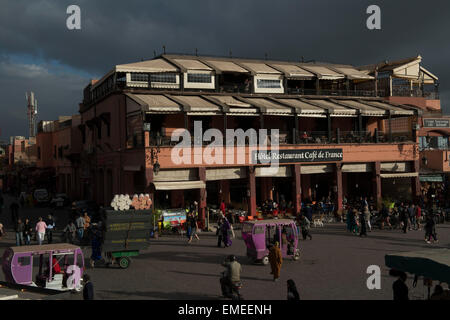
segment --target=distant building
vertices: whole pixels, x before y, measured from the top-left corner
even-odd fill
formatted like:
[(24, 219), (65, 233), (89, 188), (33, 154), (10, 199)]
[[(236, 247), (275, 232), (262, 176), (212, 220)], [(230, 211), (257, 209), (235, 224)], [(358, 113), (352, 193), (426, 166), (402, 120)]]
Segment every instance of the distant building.
[(36, 138), (37, 142), (37, 166), (43, 176), (51, 177), (53, 182), (52, 190), (57, 193), (66, 193), (71, 199), (79, 199), (80, 196), (78, 184), (80, 172), (79, 169), (80, 154), (82, 145), (81, 134), (79, 128), (81, 116), (79, 115), (61, 117), (57, 120), (53, 121), (41, 121), (38, 125), (38, 130)]

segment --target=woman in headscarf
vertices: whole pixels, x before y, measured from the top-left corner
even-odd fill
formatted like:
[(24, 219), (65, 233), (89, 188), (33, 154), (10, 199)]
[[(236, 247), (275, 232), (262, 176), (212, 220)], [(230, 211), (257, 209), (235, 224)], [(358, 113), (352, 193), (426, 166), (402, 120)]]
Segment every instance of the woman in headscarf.
[(230, 236), (231, 230), (231, 225), (226, 217), (223, 217), (223, 222), (221, 226), (222, 236), (222, 240), (226, 248), (232, 245), (232, 241)]
[(273, 274), (273, 281), (277, 281), (280, 276), (281, 267), (282, 265), (282, 260), (283, 262), (281, 251), (279, 247), (279, 242), (277, 241), (274, 245), (269, 248), (269, 253), (268, 257), (272, 272), (270, 273)]

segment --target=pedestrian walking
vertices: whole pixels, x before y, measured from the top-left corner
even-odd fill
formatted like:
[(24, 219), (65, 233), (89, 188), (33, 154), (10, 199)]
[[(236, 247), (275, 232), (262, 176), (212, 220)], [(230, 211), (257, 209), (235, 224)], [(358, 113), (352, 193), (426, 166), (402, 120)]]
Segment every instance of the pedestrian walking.
[(24, 225), (21, 219), (19, 218), (15, 224), (16, 245), (17, 246), (25, 245), (24, 244), (24, 240), (23, 235), (24, 229)]
[(66, 226), (63, 231), (65, 236), (65, 241), (70, 242), (68, 243), (73, 243), (76, 236), (76, 233), (77, 229), (73, 221), (70, 221)]
[(223, 222), (224, 217), (221, 213), (220, 215), (217, 224), (216, 235), (218, 239), (217, 246), (220, 247), (222, 246), (223, 236), (222, 231), (222, 227), (221, 229)]
[(191, 243), (193, 238), (195, 237), (198, 240), (200, 240), (197, 234), (198, 226), (197, 218), (196, 218), (192, 212), (189, 214), (188, 221), (187, 221), (190, 228), (190, 234), (189, 238), (188, 243)]
[(402, 202), (399, 208), (399, 218), (403, 225), (402, 229), (403, 233), (407, 233), (408, 225), (408, 224), (409, 219), (407, 211)]
[(288, 280), (287, 281), (287, 300), (290, 301), (295, 301), (300, 300), (300, 296), (299, 294), (295, 283), (294, 280), (290, 279)]
[(273, 274), (273, 281), (277, 281), (280, 276), (281, 269), (283, 260), (282, 257), (281, 251), (279, 247), (279, 243), (278, 241), (274, 243), (276, 244), (269, 247), (269, 254), (268, 256), (269, 262), (271, 266), (271, 274)]
[(410, 204), (410, 206), (408, 208), (409, 221), (410, 225), (409, 226), (409, 230), (413, 230), (411, 229), (417, 230), (416, 227), (416, 215), (415, 208), (414, 204)]
[(367, 225), (366, 217), (365, 213), (361, 212), (359, 216), (360, 227), (360, 231), (359, 235), (360, 237), (365, 236), (367, 237), (367, 230), (366, 223)]
[(30, 245), (31, 241), (31, 237), (33, 230), (29, 219), (27, 218), (26, 217), (24, 224), (24, 231), (23, 233), (24, 241), (26, 245)]
[(421, 230), (421, 226), (420, 224), (422, 221), (422, 207), (421, 209), (420, 205), (416, 205), (416, 218), (417, 230)]
[(305, 241), (308, 236), (312, 241), (312, 237), (310, 233), (310, 227), (311, 223), (310, 222), (306, 216), (302, 215), (300, 219), (300, 223), (301, 231), (303, 239)]
[(365, 225), (368, 227), (368, 231), (371, 232), (372, 230), (371, 221), (371, 213), (368, 206), (366, 206), (365, 208), (364, 206), (364, 211), (363, 213), (365, 221)]
[(84, 284), (83, 291), (83, 299), (86, 300), (94, 300), (94, 287), (89, 275), (88, 274), (84, 274), (83, 277)]
[(84, 233), (84, 229), (85, 221), (82, 215), (80, 214), (78, 218), (76, 219), (75, 223), (77, 230), (77, 237), (80, 244), (81, 246), (83, 239)]
[(426, 216), (425, 228), (424, 226), (425, 232), (425, 240), (427, 243), (431, 243), (431, 239), (433, 236), (433, 239), (436, 243), (437, 241), (437, 236), (435, 230), (435, 221), (431, 213)]
[(232, 237), (231, 225), (226, 217), (225, 218), (224, 216), (222, 226), (221, 224), (222, 240), (223, 242), (225, 247), (230, 247), (232, 244), (231, 235)]
[(37, 240), (39, 245), (43, 245), (42, 244), (44, 240), (45, 234), (47, 227), (46, 223), (43, 221), (42, 217), (39, 217), (39, 220), (36, 226), (35, 230), (37, 234)]
[(91, 250), (92, 248), (91, 261), (90, 259), (92, 269), (93, 268), (95, 267), (95, 262), (96, 262), (102, 259), (101, 246), (102, 241), (101, 240), (101, 235), (100, 230), (96, 229), (94, 229), (92, 233)]
[(52, 215), (48, 215), (48, 218), (46, 223), (47, 225), (46, 233), (48, 242), (48, 244), (51, 244), (53, 240), (53, 232), (55, 227), (55, 223), (53, 219)]

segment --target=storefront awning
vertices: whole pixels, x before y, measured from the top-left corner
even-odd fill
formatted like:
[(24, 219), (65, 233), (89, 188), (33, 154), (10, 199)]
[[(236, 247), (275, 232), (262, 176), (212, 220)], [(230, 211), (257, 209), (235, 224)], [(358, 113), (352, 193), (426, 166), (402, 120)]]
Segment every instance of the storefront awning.
[(172, 182), (153, 182), (154, 185), (156, 190), (183, 190), (198, 189), (202, 189), (206, 188), (206, 185), (204, 181), (176, 181)]
[(384, 174), (380, 174), (380, 177), (383, 178), (406, 178), (417, 177), (419, 175), (418, 172), (413, 172), (415, 173), (400, 173)]
[(419, 178), (420, 182), (443, 182), (443, 176), (441, 175), (429, 175), (423, 176), (425, 175), (420, 175)]

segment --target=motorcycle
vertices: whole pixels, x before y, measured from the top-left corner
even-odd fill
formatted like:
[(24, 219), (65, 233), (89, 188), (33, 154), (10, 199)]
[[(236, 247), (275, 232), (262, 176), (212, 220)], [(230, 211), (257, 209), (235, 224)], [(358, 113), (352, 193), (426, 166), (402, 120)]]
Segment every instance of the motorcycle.
[[(233, 300), (243, 300), (243, 298), (240, 292), (241, 289), (243, 285), (241, 281), (237, 282), (231, 282), (229, 279), (228, 274), (228, 270), (226, 270), (221, 272), (220, 283), (223, 296), (227, 298), (231, 298)], [(227, 265), (225, 263), (230, 261), (231, 260), (226, 259), (222, 265), (225, 266)]]
[(240, 292), (240, 291), (242, 287), (242, 282), (236, 282), (230, 283), (227, 276), (227, 272), (223, 271), (221, 274), (220, 283), (221, 283), (222, 293), (226, 298), (230, 298), (233, 300), (243, 300), (243, 298)]

